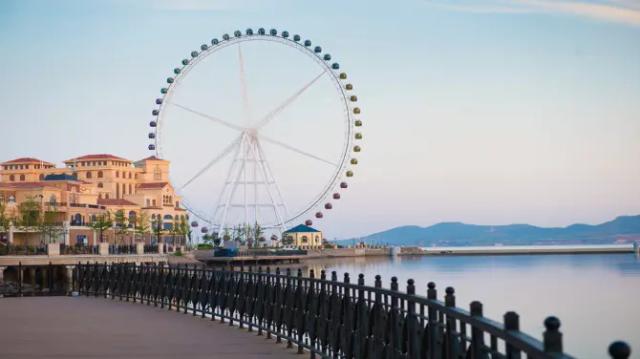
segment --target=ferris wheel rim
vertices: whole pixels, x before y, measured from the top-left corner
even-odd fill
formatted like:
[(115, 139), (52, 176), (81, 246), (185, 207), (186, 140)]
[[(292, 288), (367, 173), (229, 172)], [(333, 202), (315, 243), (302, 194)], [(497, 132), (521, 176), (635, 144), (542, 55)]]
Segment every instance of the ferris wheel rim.
[[(343, 80), (346, 80), (346, 74), (338, 71), (337, 63), (329, 64), (330, 55), (326, 54), (322, 57), (322, 50), (317, 51), (318, 47), (312, 48), (310, 40), (301, 41), (300, 35), (294, 35), (292, 40), (282, 32), (274, 34), (273, 28), (270, 34), (249, 33), (249, 28), (246, 34), (239, 35), (237, 30), (234, 36), (223, 35), (224, 40), (219, 41), (214, 39), (211, 46), (201, 45), (202, 52), (194, 51), (190, 60), (186, 59), (182, 61), (182, 67), (174, 69), (175, 74), (171, 79), (161, 96), (159, 106), (154, 112), (155, 121), (154, 149), (157, 156), (163, 158), (162, 140), (163, 134), (162, 127), (166, 121), (164, 107), (169, 103), (180, 83), (189, 73), (198, 64), (218, 51), (228, 47), (250, 41), (264, 41), (282, 44), (298, 50), (308, 56), (324, 70), (322, 74), (327, 73), (338, 92), (344, 113), (345, 129), (338, 164), (326, 184), (308, 203), (284, 220), (284, 223), (289, 224), (300, 219), (318, 207), (322, 201), (331, 196), (332, 190), (337, 189), (340, 182), (345, 176), (350, 178), (349, 160), (354, 140), (356, 121), (354, 115), (357, 107), (351, 107), (346, 91), (352, 90), (352, 85), (343, 86)], [(215, 218), (209, 219), (186, 202), (186, 208), (197, 217), (215, 227)], [(265, 224), (265, 228), (274, 228), (277, 224)]]

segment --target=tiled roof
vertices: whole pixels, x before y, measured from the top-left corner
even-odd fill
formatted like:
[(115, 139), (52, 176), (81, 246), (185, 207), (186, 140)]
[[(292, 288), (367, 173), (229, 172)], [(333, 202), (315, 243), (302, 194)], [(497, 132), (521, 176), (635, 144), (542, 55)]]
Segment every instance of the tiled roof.
[(77, 176), (75, 175), (71, 175), (64, 173), (66, 174), (50, 174), (44, 177), (45, 182), (46, 181), (77, 181)]
[(103, 205), (110, 206), (108, 205), (115, 206), (136, 206), (138, 205), (134, 203), (124, 199), (103, 199), (99, 198), (97, 202), (98, 202), (99, 205)]
[(296, 226), (284, 232), (283, 233), (283, 234), (287, 233), (306, 232), (320, 232), (320, 231), (309, 226), (307, 226), (303, 224)]
[(157, 161), (168, 161), (160, 158), (159, 158), (154, 155), (143, 159), (139, 161), (138, 162), (150, 160)]
[(88, 160), (107, 159), (114, 160), (118, 160), (130, 162), (130, 160), (120, 157), (109, 154), (89, 154), (91, 155), (86, 155), (74, 158), (64, 161), (65, 163), (79, 161)]
[(38, 163), (36, 164), (43, 163), (49, 165), (53, 165), (53, 163), (52, 163), (35, 158), (27, 157), (23, 157), (25, 158), (19, 158), (5, 162), (1, 163), (2, 165), (7, 164), (30, 163), (28, 164), (34, 163)]
[(0, 187), (3, 188), (30, 189), (37, 188), (41, 188), (47, 186), (47, 184), (42, 182), (0, 182)]
[(137, 188), (140, 189), (159, 189), (164, 187), (169, 184), (167, 183), (169, 182), (159, 182), (155, 183), (142, 183), (137, 185)]

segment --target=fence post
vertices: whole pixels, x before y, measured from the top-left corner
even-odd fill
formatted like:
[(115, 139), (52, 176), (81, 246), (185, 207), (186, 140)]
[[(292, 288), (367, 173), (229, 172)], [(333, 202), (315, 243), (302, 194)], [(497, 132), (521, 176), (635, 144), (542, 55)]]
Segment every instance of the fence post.
[[(504, 314), (504, 326), (505, 330), (510, 331), (516, 331), (516, 332), (520, 330), (519, 325), (519, 318), (518, 314), (512, 311), (510, 311)], [(519, 359), (521, 356), (521, 352), (515, 348), (507, 341), (506, 344), (506, 355), (507, 359)]]
[[(429, 354), (428, 358), (432, 359), (441, 357), (441, 349), (439, 341), (441, 330), (438, 320), (438, 313), (434, 306), (429, 305), (427, 309), (428, 316), (427, 320), (428, 342), (428, 346)], [(437, 295), (436, 284), (433, 282), (428, 282), (427, 287), (427, 298), (433, 301), (437, 300)]]
[[(483, 359), (488, 357), (484, 349), (484, 334), (482, 330), (472, 325), (472, 331), (471, 348), (472, 358), (483, 358)], [(473, 317), (479, 318), (483, 318), (483, 306), (481, 302), (477, 301), (470, 302), (470, 312)]]
[(420, 358), (420, 341), (422, 334), (417, 320), (415, 307), (416, 303), (413, 299), (415, 295), (415, 287), (413, 278), (407, 281), (407, 292), (408, 296), (407, 305), (407, 313), (406, 322), (407, 331), (405, 340), (407, 345), (407, 356), (411, 359), (416, 359)]
[(544, 351), (547, 353), (562, 353), (562, 333), (558, 330), (561, 324), (558, 318), (551, 316), (544, 320), (544, 325), (546, 329), (543, 335)]
[(615, 342), (614, 342), (609, 346), (608, 351), (610, 355), (613, 359), (625, 359), (629, 358), (631, 353), (631, 349), (627, 343), (621, 341), (617, 341)]
[[(455, 337), (456, 329), (456, 319), (448, 315), (446, 317), (446, 329), (445, 338), (446, 344), (445, 353), (447, 354), (446, 358), (458, 358), (458, 347), (459, 349), (457, 338)], [(455, 308), (455, 291), (453, 287), (447, 287), (445, 290), (445, 306), (451, 308)]]

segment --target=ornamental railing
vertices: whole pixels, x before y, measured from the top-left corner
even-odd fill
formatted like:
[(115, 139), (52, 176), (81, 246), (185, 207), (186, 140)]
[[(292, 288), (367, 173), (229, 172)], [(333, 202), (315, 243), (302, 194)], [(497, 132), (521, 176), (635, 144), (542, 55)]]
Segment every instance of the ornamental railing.
[[(317, 279), (312, 271), (307, 279), (300, 269), (294, 277), (288, 268), (285, 273), (265, 271), (231, 271), (207, 268), (125, 264), (85, 264), (76, 267), (76, 288), (81, 294), (137, 302), (221, 321), (276, 338), (277, 342), (286, 341), (289, 348), (296, 344), (299, 353), (310, 352), (312, 357), (333, 358), (402, 358), (412, 359), (465, 358), (550, 358), (572, 358), (563, 352), (560, 322), (556, 317), (548, 317), (544, 322), (543, 342), (519, 331), (519, 316), (514, 312), (506, 312), (503, 324), (484, 318), (482, 303), (473, 301), (469, 311), (456, 307), (455, 289), (446, 287), (444, 301), (438, 299), (435, 283), (429, 283), (426, 297), (415, 294), (414, 280), (407, 281), (406, 292), (400, 292), (398, 280), (393, 276), (389, 289), (383, 289), (381, 276), (375, 276), (375, 287), (365, 286), (364, 275), (360, 275), (354, 285), (347, 273), (340, 282), (335, 271), (327, 279), (324, 270)], [(614, 342), (609, 349), (612, 358), (628, 358), (630, 350), (626, 343)]]
[(0, 243), (0, 256), (7, 255), (47, 255), (47, 247), (44, 245), (33, 246), (25, 245), (17, 245)]

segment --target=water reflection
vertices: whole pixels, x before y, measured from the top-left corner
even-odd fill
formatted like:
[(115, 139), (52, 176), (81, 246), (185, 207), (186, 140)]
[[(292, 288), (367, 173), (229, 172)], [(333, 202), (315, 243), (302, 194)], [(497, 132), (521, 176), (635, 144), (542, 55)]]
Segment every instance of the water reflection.
[(418, 293), (426, 293), (426, 284), (430, 281), (436, 282), (441, 296), (446, 285), (456, 287), (457, 303), (464, 308), (473, 300), (481, 300), (485, 305), (486, 315), (499, 320), (506, 311), (515, 309), (521, 316), (521, 328), (539, 338), (543, 330), (542, 322), (547, 315), (555, 315), (561, 318), (565, 341), (565, 349), (571, 354), (584, 358), (597, 358), (606, 357), (606, 348), (613, 339), (621, 339), (630, 343), (634, 349), (633, 357), (640, 358), (640, 307), (637, 301), (640, 296), (640, 259), (632, 254), (590, 254), (564, 255), (521, 255), (453, 256), (341, 258), (322, 259), (305, 261), (300, 265), (307, 276), (312, 269), (318, 276), (321, 270), (338, 272), (338, 278), (342, 280), (344, 272), (349, 272), (354, 279), (359, 273), (364, 273), (366, 283), (372, 285), (376, 274), (383, 276), (383, 286), (388, 287), (392, 276), (397, 276), (403, 288), (409, 278), (415, 279)]

